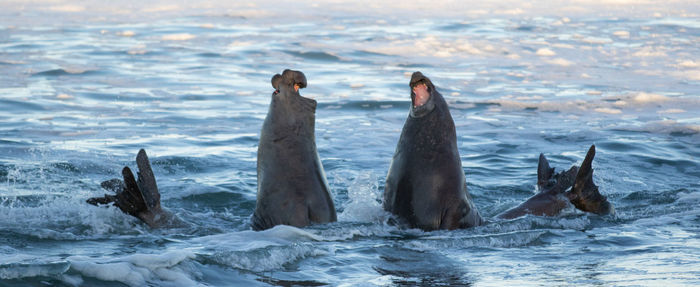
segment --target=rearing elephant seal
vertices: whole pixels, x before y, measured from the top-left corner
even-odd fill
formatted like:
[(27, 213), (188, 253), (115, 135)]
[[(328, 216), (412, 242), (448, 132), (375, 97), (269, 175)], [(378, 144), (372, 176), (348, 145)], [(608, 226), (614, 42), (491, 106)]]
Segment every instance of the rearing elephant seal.
[(384, 209), (407, 221), (410, 226), (426, 230), (466, 228), (481, 225), (484, 221), (475, 207), (467, 190), (465, 178), (457, 146), (455, 126), (446, 102), (430, 80), (420, 72), (414, 72), (410, 81), (412, 105), (407, 119), (404, 125), (386, 180), (383, 205)]
[(299, 90), (306, 87), (307, 82), (303, 73), (299, 71), (285, 70), (282, 74), (273, 76), (271, 85), (275, 88), (267, 116), (262, 127), (258, 149), (257, 168), (257, 179), (258, 187), (256, 208), (251, 220), (251, 225), (254, 230), (264, 230), (280, 224), (302, 227), (315, 223), (324, 223), (336, 221), (337, 217), (324, 172), (315, 144), (315, 118), (316, 100), (301, 97)]

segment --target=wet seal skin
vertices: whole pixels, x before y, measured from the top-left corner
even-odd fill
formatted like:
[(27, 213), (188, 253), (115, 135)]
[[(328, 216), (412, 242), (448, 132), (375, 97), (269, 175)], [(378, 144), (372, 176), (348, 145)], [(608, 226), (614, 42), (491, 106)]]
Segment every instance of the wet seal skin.
[(251, 225), (254, 230), (264, 230), (280, 224), (302, 227), (317, 223), (333, 222), (338, 220), (323, 167), (318, 154), (315, 142), (315, 117), (316, 101), (301, 96), (299, 91), (307, 86), (306, 76), (301, 71), (286, 70), (281, 74), (275, 74), (270, 81), (274, 89), (269, 109), (261, 130), (257, 161), (257, 180), (258, 186), (256, 208), (251, 219)]
[(428, 77), (419, 72), (414, 72), (410, 82), (412, 104), (393, 157), (386, 180), (383, 204), (384, 209), (394, 214), (411, 227), (427, 230), (467, 228), (483, 224), (484, 220), (476, 209), (468, 192), (457, 145), (455, 125), (446, 102)]
[(117, 195), (112, 195), (106, 194), (102, 197), (90, 198), (86, 202), (95, 205), (105, 205), (112, 204), (118, 207), (122, 211), (139, 219), (152, 228), (169, 227), (181, 226), (185, 223), (162, 207), (160, 201), (160, 194), (157, 186), (155, 177), (151, 168), (150, 162), (144, 149), (139, 149), (136, 160), (138, 168), (138, 179), (135, 178), (131, 170), (128, 166), (122, 169), (123, 180), (117, 178), (105, 181), (101, 183), (101, 187), (109, 191), (115, 192)]
[(592, 145), (589, 149), (585, 158), (580, 167), (576, 166), (572, 166), (568, 171), (563, 171), (557, 174), (554, 173), (554, 168), (549, 167), (549, 162), (543, 154), (540, 154), (538, 166), (538, 176), (537, 185), (540, 192), (530, 198), (521, 204), (502, 213), (496, 216), (505, 220), (515, 218), (529, 214), (541, 216), (553, 216), (558, 214), (562, 210), (572, 204), (578, 209), (587, 212), (595, 213), (599, 215), (614, 214), (614, 208), (612, 204), (608, 202), (606, 197), (600, 194), (598, 187), (594, 183), (592, 177), (593, 172), (592, 165), (592, 161), (595, 155), (595, 145)]

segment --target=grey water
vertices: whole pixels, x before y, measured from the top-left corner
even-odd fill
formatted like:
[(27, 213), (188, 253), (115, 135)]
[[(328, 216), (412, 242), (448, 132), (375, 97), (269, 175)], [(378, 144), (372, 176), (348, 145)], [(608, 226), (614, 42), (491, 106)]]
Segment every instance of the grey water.
[[(101, 18), (72, 5), (21, 8), (11, 0), (0, 14), (0, 286), (414, 286), (559, 286), (563, 285), (684, 286), (700, 284), (700, 40), (700, 17), (692, 4), (687, 13), (649, 16), (492, 14), (407, 17), (337, 12), (298, 18), (261, 13), (235, 14), (179, 9), (164, 16), (153, 10), (119, 20), (121, 9)], [(480, 212), (490, 221), (486, 225), (464, 230), (426, 232), (394, 226), (381, 204), (384, 179), (410, 104), (408, 81), (411, 73), (420, 70), (431, 79), (450, 104), (468, 188)], [(270, 77), (288, 67), (305, 72), (309, 86), (301, 94), (317, 100), (316, 142), (338, 212), (339, 222), (300, 228), (282, 226), (256, 233), (248, 225), (256, 200), (256, 156), (259, 133), (272, 92)], [(616, 215), (596, 216), (570, 208), (555, 217), (528, 216), (512, 220), (497, 220), (492, 217), (535, 194), (537, 155), (543, 152), (558, 171), (580, 163), (590, 144), (597, 144), (594, 180), (615, 207)], [(123, 166), (135, 167), (135, 156), (140, 147), (148, 151), (165, 206), (189, 224), (184, 227), (153, 230), (117, 209), (91, 206), (84, 199), (104, 194), (98, 183), (118, 176)]]

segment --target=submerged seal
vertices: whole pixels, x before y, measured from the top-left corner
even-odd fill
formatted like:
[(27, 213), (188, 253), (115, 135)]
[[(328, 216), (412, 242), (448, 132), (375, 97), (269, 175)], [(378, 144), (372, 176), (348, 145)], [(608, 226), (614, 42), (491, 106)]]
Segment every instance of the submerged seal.
[(592, 178), (593, 173), (592, 162), (595, 155), (595, 145), (592, 145), (589, 149), (583, 162), (580, 167), (573, 166), (567, 171), (556, 174), (544, 155), (540, 154), (538, 166), (538, 178), (537, 185), (540, 192), (530, 198), (521, 204), (502, 213), (496, 216), (499, 218), (508, 219), (519, 217), (528, 214), (543, 216), (552, 216), (557, 214), (572, 203), (577, 209), (587, 212), (595, 213), (599, 215), (614, 214), (614, 206), (606, 200), (608, 199), (600, 193)]
[(138, 168), (138, 179), (135, 178), (130, 168), (126, 165), (122, 170), (123, 180), (116, 178), (102, 182), (101, 185), (104, 189), (117, 193), (113, 195), (106, 194), (102, 197), (91, 198), (86, 201), (94, 205), (108, 204), (112, 203), (125, 213), (138, 218), (152, 228), (180, 225), (182, 222), (175, 216), (161, 206), (160, 199), (160, 194), (157, 186), (155, 177), (151, 168), (150, 162), (144, 149), (140, 149), (137, 155), (136, 160)]
[(404, 220), (411, 226), (426, 230), (466, 228), (481, 225), (484, 221), (474, 205), (468, 192), (457, 145), (455, 125), (446, 102), (430, 80), (420, 72), (414, 72), (410, 82), (412, 104), (393, 157), (386, 180), (383, 204), (383, 208)]
[(256, 209), (251, 219), (251, 225), (254, 230), (264, 230), (280, 224), (302, 227), (315, 223), (324, 223), (336, 221), (337, 217), (323, 168), (315, 144), (315, 117), (316, 101), (301, 96), (299, 90), (307, 86), (306, 78), (301, 71), (285, 70), (282, 74), (273, 76), (272, 83), (274, 90), (268, 113), (262, 126), (257, 156), (257, 181), (258, 185)]

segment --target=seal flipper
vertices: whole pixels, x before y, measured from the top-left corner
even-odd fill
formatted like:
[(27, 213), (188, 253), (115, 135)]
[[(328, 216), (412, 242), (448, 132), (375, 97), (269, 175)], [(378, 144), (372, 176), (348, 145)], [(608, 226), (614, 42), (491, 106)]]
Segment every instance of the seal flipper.
[(537, 181), (537, 185), (540, 191), (543, 191), (547, 185), (548, 185), (554, 174), (554, 168), (551, 168), (548, 161), (542, 152), (539, 157), (537, 175), (538, 180)]
[(96, 197), (87, 199), (86, 202), (95, 206), (104, 205), (108, 204), (113, 203), (116, 201), (116, 196), (112, 195), (105, 194), (103, 197)]
[(123, 167), (122, 174), (124, 178), (125, 187), (122, 191), (117, 193), (115, 204), (124, 212), (138, 218), (140, 213), (148, 210), (146, 203), (131, 170), (127, 167)]
[(138, 179), (137, 184), (139, 192), (140, 191), (143, 198), (148, 209), (157, 208), (160, 204), (160, 196), (154, 175), (148, 158), (144, 149), (140, 149), (137, 156), (136, 160), (139, 171), (138, 172)]
[[(119, 179), (116, 178), (104, 181), (100, 184), (103, 189), (116, 193), (121, 192), (125, 187), (124, 182)], [(116, 202), (116, 196), (107, 194), (102, 197), (96, 197), (87, 199), (86, 202), (93, 205), (104, 205)]]
[(593, 177), (592, 161), (595, 155), (595, 145), (592, 145), (589, 149), (585, 158), (579, 169), (573, 186), (568, 195), (569, 200), (577, 209), (588, 212), (594, 213), (600, 215), (614, 213), (614, 208), (607, 200), (607, 198), (600, 193), (598, 188), (593, 181)]
[(105, 181), (103, 181), (100, 185), (103, 189), (117, 193), (123, 190), (125, 187), (123, 180), (116, 178)]

